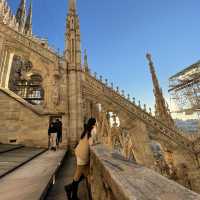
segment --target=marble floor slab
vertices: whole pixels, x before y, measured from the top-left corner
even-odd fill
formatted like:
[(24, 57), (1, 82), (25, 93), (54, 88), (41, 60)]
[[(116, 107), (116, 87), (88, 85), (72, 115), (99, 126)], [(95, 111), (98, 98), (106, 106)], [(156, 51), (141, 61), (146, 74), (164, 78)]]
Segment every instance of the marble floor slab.
[(31, 160), (32, 159), (45, 151), (45, 149), (40, 149), (25, 147), (23, 147), (19, 149), (14, 149), (11, 151), (10, 151), (3, 153), (0, 154), (0, 178), (11, 171), (25, 163)]
[(8, 152), (9, 151), (23, 147), (23, 145), (14, 145), (4, 144), (0, 144), (0, 153)]
[(55, 152), (51, 151), (47, 151), (29, 162), (25, 164), (11, 173), (7, 175), (0, 179), (0, 199), (3, 200), (11, 200), (15, 199), (22, 200), (36, 200), (40, 199), (47, 187), (53, 175), (60, 165), (62, 160), (65, 156), (66, 150), (60, 150)]

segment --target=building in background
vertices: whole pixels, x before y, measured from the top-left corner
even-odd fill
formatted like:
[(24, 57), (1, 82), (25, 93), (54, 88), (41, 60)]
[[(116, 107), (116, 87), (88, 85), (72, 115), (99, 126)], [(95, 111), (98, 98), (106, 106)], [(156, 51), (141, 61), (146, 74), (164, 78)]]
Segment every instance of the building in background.
[(176, 110), (174, 112), (177, 116), (180, 115), (182, 119), (189, 119), (190, 117), (190, 120), (176, 120), (176, 124), (178, 128), (187, 133), (195, 134), (199, 133), (199, 129), (200, 109), (200, 61), (199, 61), (188, 67), (169, 78), (169, 92), (171, 96), (171, 99), (176, 106)]
[(175, 103), (177, 106), (177, 110), (174, 112), (179, 113), (183, 113), (186, 115), (196, 115), (196, 113), (199, 119), (200, 113), (200, 61), (199, 61), (188, 67), (169, 78), (169, 90), (171, 97), (171, 98)]

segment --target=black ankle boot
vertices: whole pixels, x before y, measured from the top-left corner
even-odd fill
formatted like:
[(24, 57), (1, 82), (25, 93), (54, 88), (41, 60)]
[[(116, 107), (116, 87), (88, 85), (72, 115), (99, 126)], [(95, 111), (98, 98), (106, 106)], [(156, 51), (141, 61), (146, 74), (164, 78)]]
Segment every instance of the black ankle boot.
[(80, 181), (80, 178), (78, 181), (74, 181), (73, 179), (73, 182), (71, 184), (64, 186), (64, 188), (68, 198), (68, 200), (79, 200), (78, 195), (77, 197), (78, 189), (78, 185)]
[(78, 194), (78, 189), (79, 181), (73, 181), (72, 186), (72, 200), (79, 200), (78, 196), (77, 192)]
[(70, 184), (65, 186), (64, 187), (65, 191), (68, 198), (68, 200), (72, 200), (72, 195), (73, 187), (73, 183)]
[(71, 184), (67, 185), (63, 188), (65, 188), (66, 195), (67, 193), (68, 200), (79, 200), (78, 195), (77, 197), (78, 190), (78, 186), (81, 181), (85, 178), (82, 174), (80, 178), (78, 181), (74, 181), (73, 179), (73, 182)]

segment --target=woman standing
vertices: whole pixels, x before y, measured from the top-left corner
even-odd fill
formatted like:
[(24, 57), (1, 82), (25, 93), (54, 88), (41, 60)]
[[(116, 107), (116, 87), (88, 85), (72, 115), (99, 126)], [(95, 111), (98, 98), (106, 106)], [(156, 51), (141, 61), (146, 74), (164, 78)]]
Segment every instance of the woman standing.
[(69, 200), (78, 200), (77, 192), (78, 190), (78, 186), (80, 182), (83, 178), (88, 176), (89, 170), (89, 145), (92, 145), (94, 141), (94, 137), (96, 130), (96, 119), (94, 118), (90, 118), (84, 128), (84, 130), (81, 136), (81, 138), (75, 150), (75, 153), (77, 164), (76, 170), (74, 175), (73, 182), (65, 187), (65, 189), (67, 196)]

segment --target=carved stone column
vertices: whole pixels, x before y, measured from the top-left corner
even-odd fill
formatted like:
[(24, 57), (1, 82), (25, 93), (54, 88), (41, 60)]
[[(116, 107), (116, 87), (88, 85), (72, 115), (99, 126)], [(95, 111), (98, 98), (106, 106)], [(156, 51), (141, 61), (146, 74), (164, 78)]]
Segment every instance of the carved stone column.
[(60, 91), (58, 84), (58, 79), (54, 79), (54, 81), (52, 91), (52, 99), (54, 106), (58, 106), (60, 102), (60, 93), (59, 89)]
[(5, 52), (6, 50), (4, 57), (5, 55), (3, 63), (1, 67), (2, 68), (0, 76), (0, 86), (6, 88), (8, 88), (9, 79), (10, 75), (11, 68), (12, 66), (12, 62), (14, 54), (10, 49), (5, 49)]
[(51, 83), (48, 77), (45, 81), (46, 82), (43, 82), (42, 86), (45, 92), (44, 93), (44, 98), (43, 107), (48, 109), (49, 108), (50, 98), (51, 94), (50, 96), (50, 89)]
[(4, 43), (4, 39), (2, 35), (0, 35), (0, 56), (1, 54), (0, 59), (0, 72), (1, 70), (1, 65), (3, 58), (3, 48), (4, 44), (2, 43)]
[(2, 88), (2, 83), (4, 68), (7, 56), (8, 51), (7, 50), (4, 46), (4, 48), (2, 50), (0, 61), (0, 85)]
[(69, 134), (71, 146), (75, 146), (73, 145), (77, 142), (80, 137), (81, 133), (83, 129), (84, 120), (83, 117), (83, 104), (81, 82), (81, 70), (75, 66), (73, 66), (72, 64), (68, 66), (68, 102), (67, 102), (69, 106)]
[(5, 88), (8, 88), (9, 84), (10, 75), (11, 71), (12, 65), (14, 54), (14, 52), (9, 52), (9, 58), (7, 66), (7, 70), (5, 76), (6, 77), (5, 82)]
[(82, 72), (81, 70), (77, 70), (77, 89), (76, 87), (77, 91), (77, 135), (79, 140), (81, 133), (83, 129), (84, 124), (83, 113), (83, 94), (82, 81), (81, 77), (82, 79)]

